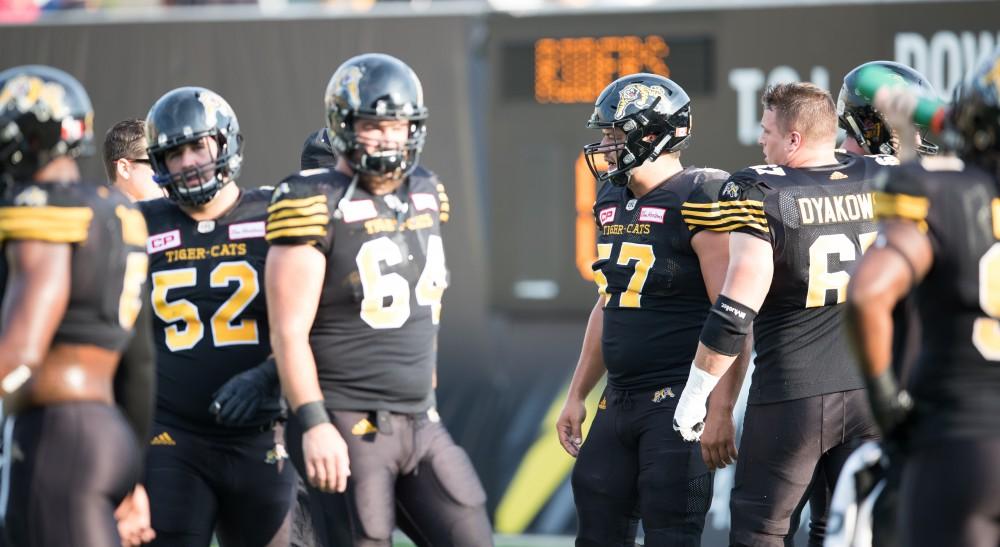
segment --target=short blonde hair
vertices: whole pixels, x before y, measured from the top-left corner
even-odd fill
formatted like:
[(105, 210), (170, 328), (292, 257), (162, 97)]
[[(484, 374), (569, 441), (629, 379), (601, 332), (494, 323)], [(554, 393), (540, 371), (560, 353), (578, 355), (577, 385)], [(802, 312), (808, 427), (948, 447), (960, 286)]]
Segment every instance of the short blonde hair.
[(838, 119), (834, 102), (830, 93), (814, 84), (806, 82), (796, 82), (770, 86), (764, 91), (762, 102), (765, 109), (770, 109), (775, 112), (778, 125), (782, 132), (786, 134), (796, 130), (806, 139), (815, 141), (835, 139), (838, 125)]

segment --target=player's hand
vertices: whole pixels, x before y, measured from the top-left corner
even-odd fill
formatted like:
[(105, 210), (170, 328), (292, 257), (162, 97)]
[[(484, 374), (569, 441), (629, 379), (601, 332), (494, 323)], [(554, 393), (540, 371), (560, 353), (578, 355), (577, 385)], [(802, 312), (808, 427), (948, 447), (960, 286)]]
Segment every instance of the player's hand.
[(710, 471), (721, 469), (735, 462), (738, 454), (735, 442), (735, 427), (731, 412), (720, 409), (709, 408), (704, 428), (701, 438), (701, 451), (703, 459)]
[(560, 443), (569, 455), (576, 457), (582, 444), (582, 425), (586, 418), (587, 411), (583, 400), (573, 397), (568, 397), (561, 412), (556, 425)]
[(342, 493), (346, 490), (348, 478), (350, 474), (348, 450), (346, 443), (333, 424), (329, 423), (322, 423), (311, 428), (303, 434), (303, 454), (306, 467), (308, 483), (322, 492), (333, 493)]
[(696, 396), (692, 396), (686, 387), (680, 397), (674, 414), (673, 425), (674, 430), (679, 432), (682, 438), (687, 441), (693, 442), (699, 440), (704, 428), (704, 421), (706, 414), (706, 401)]
[(272, 373), (259, 366), (245, 371), (232, 377), (213, 394), (213, 400), (208, 412), (215, 414), (217, 423), (228, 426), (238, 426), (247, 425), (255, 416), (262, 403), (269, 398), (276, 395), (277, 384)]
[(126, 497), (114, 512), (122, 547), (135, 547), (152, 541), (156, 535), (151, 526), (149, 502), (147, 493), (140, 483)]

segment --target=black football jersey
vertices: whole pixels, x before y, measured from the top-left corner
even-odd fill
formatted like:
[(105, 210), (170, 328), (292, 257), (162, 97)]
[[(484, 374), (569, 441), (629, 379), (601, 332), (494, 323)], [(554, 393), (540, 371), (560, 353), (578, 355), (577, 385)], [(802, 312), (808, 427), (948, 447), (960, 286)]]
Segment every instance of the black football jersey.
[(895, 169), (877, 185), (877, 212), (880, 218), (904, 218), (918, 223), (930, 240), (934, 255), (932, 267), (916, 291), (922, 322), (923, 344), (909, 385), (916, 399), (919, 430), (925, 438), (994, 436), (1000, 433), (1000, 271), (1000, 182), (985, 172), (956, 158), (932, 158)]
[(871, 185), (880, 171), (899, 162), (891, 156), (838, 155), (838, 164), (813, 168), (794, 168), (772, 165), (754, 166), (735, 173), (721, 189), (714, 202), (686, 204), (686, 213), (699, 218), (691, 220), (699, 229), (745, 233), (769, 242), (773, 248), (774, 272), (771, 287), (754, 323), (755, 367), (749, 398), (750, 404), (762, 404), (860, 388), (864, 385), (841, 323), (850, 269), (876, 238)]
[(72, 244), (70, 296), (67, 309), (55, 333), (53, 343), (88, 344), (119, 352), (123, 351), (131, 338), (134, 324), (141, 308), (142, 292), (145, 288), (148, 262), (143, 248), (147, 233), (142, 214), (118, 191), (102, 186), (81, 182), (77, 183), (27, 183), (15, 185), (0, 205), (0, 235), (5, 243), (18, 240), (33, 240)]
[(267, 238), (272, 245), (312, 245), (325, 255), (327, 268), (319, 308), (311, 330), (310, 343), (316, 360), (320, 384), (329, 408), (345, 410), (385, 410), (410, 413), (424, 412), (433, 405), (432, 374), (436, 358), (435, 343), (443, 293), (448, 283), (440, 225), (448, 219), (451, 207), (443, 186), (431, 172), (419, 168), (393, 193), (379, 197), (368, 192), (361, 183), (352, 186), (350, 177), (329, 169), (316, 169), (288, 177), (278, 186), (268, 211)]
[(592, 266), (600, 294), (606, 297), (602, 338), (602, 350), (610, 385), (618, 390), (646, 389), (685, 381), (697, 347), (699, 334), (711, 304), (707, 294), (697, 256), (691, 245), (692, 232), (682, 216), (682, 205), (694, 194), (715, 193), (729, 175), (724, 171), (688, 167), (638, 199), (627, 188), (604, 184), (593, 207), (598, 229), (598, 259)]
[[(238, 203), (219, 219), (205, 221), (195, 221), (174, 203), (164, 198), (140, 203), (150, 231), (147, 248), (150, 259), (150, 280), (154, 338), (157, 351), (157, 422), (212, 434), (236, 433), (235, 429), (218, 425), (209, 411), (213, 393), (236, 374), (260, 364), (271, 354), (264, 288), (264, 267), (268, 246), (265, 240), (265, 220), (271, 189), (242, 190)], [(278, 396), (276, 392), (274, 399), (263, 405), (252, 425), (265, 425), (279, 414)]]

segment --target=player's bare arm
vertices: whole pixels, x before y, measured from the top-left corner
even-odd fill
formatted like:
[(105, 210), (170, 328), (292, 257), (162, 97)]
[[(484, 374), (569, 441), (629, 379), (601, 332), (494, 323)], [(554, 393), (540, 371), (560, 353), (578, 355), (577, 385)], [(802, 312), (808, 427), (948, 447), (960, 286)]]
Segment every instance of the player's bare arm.
[(730, 258), (725, 282), (718, 298), (710, 311), (701, 335), (697, 351), (685, 389), (680, 398), (675, 416), (675, 426), (687, 440), (698, 440), (702, 431), (708, 396), (728, 370), (744, 347), (754, 318), (759, 310), (769, 290), (773, 275), (773, 250), (769, 242), (741, 233), (735, 233), (730, 236)]
[[(703, 459), (710, 470), (720, 469), (734, 462), (737, 456), (735, 440), (735, 427), (732, 414), (748, 366), (750, 346), (746, 345), (737, 358), (735, 364), (720, 380), (709, 399), (704, 431), (701, 440), (701, 448)], [(715, 303), (725, 281), (729, 260), (729, 246), (730, 234), (723, 232), (702, 231), (694, 235), (691, 242), (699, 262), (709, 299)]]
[(586, 419), (585, 400), (606, 371), (602, 355), (601, 342), (603, 327), (603, 307), (605, 303), (603, 295), (597, 301), (589, 317), (579, 359), (570, 384), (566, 401), (557, 422), (557, 427), (560, 443), (571, 456), (576, 457), (582, 444), (582, 425)]
[(350, 474), (347, 448), (342, 438), (327, 417), (317, 375), (315, 359), (309, 344), (309, 335), (318, 307), (324, 278), (326, 258), (309, 244), (289, 246), (275, 246), (269, 249), (266, 270), (266, 283), (269, 321), (272, 325), (271, 341), (283, 390), (303, 427), (303, 453), (307, 470), (307, 479), (310, 484), (325, 492), (344, 492)]
[(892, 309), (929, 271), (933, 261), (933, 254), (929, 240), (914, 222), (896, 219), (884, 224), (876, 241), (860, 263), (848, 286), (847, 307), (847, 327), (869, 389), (868, 393), (876, 419), (884, 431), (890, 430), (902, 420), (907, 404), (899, 399), (899, 389), (891, 368), (891, 345), (893, 329)]
[(7, 254), (11, 264), (11, 275), (4, 304), (3, 323), (6, 327), (0, 340), (0, 378), (3, 378), (0, 390), (5, 397), (11, 392), (22, 386), (34, 369), (40, 365), (46, 354), (58, 325), (62, 319), (69, 301), (70, 283), (71, 245), (63, 243), (53, 243), (38, 241), (17, 241), (10, 244)]

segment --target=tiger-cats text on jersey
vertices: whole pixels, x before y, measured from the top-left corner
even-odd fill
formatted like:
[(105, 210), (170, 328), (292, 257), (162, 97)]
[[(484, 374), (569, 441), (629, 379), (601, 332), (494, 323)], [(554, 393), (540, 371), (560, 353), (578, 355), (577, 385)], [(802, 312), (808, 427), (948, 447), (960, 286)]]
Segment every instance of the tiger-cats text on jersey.
[(154, 336), (157, 352), (157, 423), (210, 434), (236, 434), (268, 424), (280, 411), (277, 393), (265, 403), (248, 426), (236, 428), (219, 425), (209, 410), (213, 393), (236, 374), (261, 364), (271, 353), (264, 289), (264, 267), (268, 246), (265, 240), (265, 219), (271, 191), (263, 188), (242, 191), (235, 206), (216, 220), (196, 221), (167, 198), (140, 203), (151, 233), (146, 247), (150, 258), (150, 278)]
[(598, 259), (592, 266), (599, 291), (606, 299), (603, 315), (602, 351), (610, 385), (616, 389), (635, 390), (658, 387), (685, 381), (697, 347), (699, 334), (711, 304), (707, 294), (698, 258), (691, 244), (692, 231), (681, 214), (681, 205), (693, 195), (714, 194), (729, 175), (723, 171), (688, 167), (639, 198), (635, 198), (628, 188), (604, 184), (593, 207), (598, 227)]

